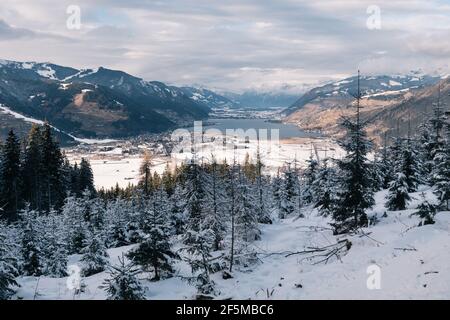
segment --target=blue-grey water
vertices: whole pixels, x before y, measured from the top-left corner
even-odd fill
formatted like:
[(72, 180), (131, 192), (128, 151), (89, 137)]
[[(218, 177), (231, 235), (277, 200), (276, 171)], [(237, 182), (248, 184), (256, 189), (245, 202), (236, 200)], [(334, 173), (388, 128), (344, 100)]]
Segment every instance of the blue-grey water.
[(279, 129), (279, 138), (284, 139), (298, 137), (320, 137), (320, 134), (316, 132), (311, 132), (305, 131), (300, 129), (294, 125), (290, 124), (284, 124), (280, 122), (272, 122), (262, 119), (232, 119), (229, 118), (225, 119), (210, 119), (204, 122), (203, 127), (203, 131), (211, 128), (218, 129), (224, 133), (226, 133), (226, 129), (235, 129), (233, 130), (241, 129), (245, 130), (254, 129), (258, 132), (259, 129), (267, 129), (268, 134), (269, 138), (270, 136), (271, 129)]

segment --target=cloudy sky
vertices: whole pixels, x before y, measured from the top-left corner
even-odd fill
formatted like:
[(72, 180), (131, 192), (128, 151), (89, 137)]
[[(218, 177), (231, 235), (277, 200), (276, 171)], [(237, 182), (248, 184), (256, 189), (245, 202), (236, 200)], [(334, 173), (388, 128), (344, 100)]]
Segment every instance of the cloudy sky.
[[(239, 91), (250, 89), (266, 90), (283, 89), (298, 91), (313, 84), (354, 74), (359, 67), (364, 74), (406, 72), (412, 69), (448, 72), (450, 61), (450, 1), (446, 0), (321, 0), (221, 0), (124, 0), (0, 0), (0, 58), (23, 61), (45, 61), (82, 68), (101, 66), (123, 70), (148, 80), (158, 80), (173, 84), (195, 84), (217, 89)], [(67, 28), (67, 20), (73, 22), (67, 8), (74, 5), (80, 7), (80, 29)], [(380, 9), (380, 20), (377, 20), (377, 11), (373, 4)]]

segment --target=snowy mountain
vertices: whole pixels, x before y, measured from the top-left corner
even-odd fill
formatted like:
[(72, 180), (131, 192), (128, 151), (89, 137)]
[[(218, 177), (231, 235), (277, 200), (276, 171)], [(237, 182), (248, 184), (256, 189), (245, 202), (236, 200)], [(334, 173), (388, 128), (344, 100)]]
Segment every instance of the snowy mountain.
[[(0, 60), (0, 102), (15, 112), (41, 120), (45, 119), (65, 131), (84, 137), (123, 137), (149, 132), (159, 132), (190, 121), (207, 117), (211, 107), (232, 104), (229, 100), (208, 90), (191, 88), (180, 88), (155, 81), (147, 81), (121, 71), (102, 68), (80, 70), (48, 63), (20, 62)], [(3, 131), (9, 124), (3, 119)]]
[[(429, 109), (437, 98), (437, 84), (441, 78), (437, 76), (424, 75), (416, 73), (405, 75), (396, 75), (390, 76), (386, 75), (361, 77), (360, 83), (362, 96), (361, 105), (363, 106), (362, 117), (373, 122), (368, 128), (369, 134), (377, 139), (386, 131), (397, 130), (398, 121), (400, 133), (404, 134), (408, 127), (405, 116), (407, 112), (413, 121), (413, 125), (417, 124), (424, 119), (424, 108), (410, 102), (419, 97), (426, 100), (429, 105)], [(338, 120), (341, 116), (353, 114), (354, 110), (353, 106), (357, 89), (357, 77), (352, 77), (311, 89), (302, 96), (293, 104), (283, 112), (286, 121), (295, 124), (304, 129), (313, 130), (319, 130), (327, 134), (336, 135), (341, 134)], [(401, 112), (389, 113), (394, 110), (404, 110)]]
[[(407, 75), (392, 75), (364, 76), (360, 77), (360, 83), (362, 94), (369, 97), (380, 99), (389, 99), (401, 95), (406, 91), (423, 87), (436, 83), (440, 77), (430, 76), (414, 72)], [(326, 106), (329, 100), (341, 99), (342, 101), (351, 100), (357, 91), (357, 76), (348, 78), (311, 89), (303, 95), (288, 108), (285, 111), (286, 115), (290, 115), (308, 104), (321, 104)]]

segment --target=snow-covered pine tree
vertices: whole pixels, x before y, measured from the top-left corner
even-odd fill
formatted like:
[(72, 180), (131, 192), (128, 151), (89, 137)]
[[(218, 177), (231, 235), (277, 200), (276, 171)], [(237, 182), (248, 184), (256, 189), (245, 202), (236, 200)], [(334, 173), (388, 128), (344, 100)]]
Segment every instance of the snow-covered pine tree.
[(61, 208), (64, 202), (65, 194), (65, 185), (63, 185), (62, 169), (63, 163), (63, 158), (58, 142), (54, 139), (50, 125), (46, 122), (42, 127), (41, 132), (41, 144), (40, 148), (41, 152), (41, 166), (40, 164), (41, 172), (42, 196), (41, 200), (42, 209), (49, 213), (52, 208)]
[(316, 176), (316, 180), (313, 182), (314, 190), (316, 190), (316, 202), (314, 207), (318, 209), (319, 213), (324, 216), (328, 216), (332, 212), (332, 208), (334, 204), (337, 191), (336, 188), (336, 176), (335, 169), (328, 164), (329, 158), (324, 158)]
[(183, 233), (187, 220), (186, 216), (183, 209), (185, 205), (183, 195), (182, 188), (180, 184), (181, 183), (177, 183), (172, 194), (170, 198), (168, 211), (170, 228), (172, 234), (179, 235)]
[(0, 212), (0, 218), (5, 218), (11, 221), (16, 220), (18, 211), (21, 206), (21, 192), (20, 167), (20, 157), (21, 159), (20, 145), (16, 136), (12, 129), (10, 131), (4, 145), (0, 149), (0, 208), (2, 209)]
[(109, 256), (104, 245), (104, 241), (99, 234), (95, 234), (94, 230), (90, 230), (87, 235), (86, 239), (84, 239), (84, 247), (81, 251), (82, 255), (81, 260), (82, 268), (82, 272), (83, 276), (87, 277), (96, 274), (105, 270), (108, 265), (109, 261)]
[(408, 185), (406, 177), (402, 172), (396, 173), (396, 180), (391, 181), (387, 198), (386, 206), (389, 210), (394, 211), (401, 210), (405, 210), (407, 204), (411, 199), (408, 192)]
[(141, 272), (131, 263), (125, 263), (125, 257), (119, 257), (119, 265), (109, 267), (109, 278), (104, 281), (105, 289), (107, 293), (107, 300), (145, 300), (145, 292), (137, 276)]
[(236, 193), (234, 218), (233, 245), (232, 263), (246, 266), (255, 262), (256, 258), (254, 249), (251, 245), (255, 240), (259, 240), (261, 236), (261, 232), (259, 228), (255, 197), (249, 185), (249, 182), (238, 165), (237, 170)]
[(15, 277), (18, 273), (18, 271), (15, 266), (16, 262), (16, 257), (12, 256), (12, 251), (7, 238), (9, 236), (8, 227), (3, 221), (0, 221), (0, 300), (6, 300), (10, 298), (15, 292), (14, 287), (18, 286)]
[(256, 240), (259, 240), (261, 235), (258, 224), (255, 196), (250, 187), (249, 182), (246, 177), (238, 166), (238, 178), (236, 188), (236, 218), (236, 231), (237, 235), (243, 242), (250, 243)]
[(420, 174), (420, 168), (418, 162), (418, 158), (416, 153), (413, 147), (412, 141), (409, 132), (408, 136), (402, 148), (401, 158), (401, 162), (397, 172), (401, 172), (405, 176), (405, 180), (408, 186), (408, 192), (414, 192), (416, 191), (421, 179)]
[(277, 213), (279, 215), (281, 211), (282, 201), (282, 196), (281, 194), (283, 181), (280, 174), (280, 169), (277, 170), (277, 175), (272, 178), (271, 181), (270, 188), (271, 186), (272, 200), (272, 207)]
[(447, 125), (447, 139), (445, 144), (442, 150), (436, 154), (434, 159), (435, 165), (433, 172), (433, 178), (435, 191), (434, 192), (440, 201), (440, 205), (444, 207), (447, 210), (449, 210), (450, 190), (450, 125)]
[(296, 184), (298, 180), (295, 170), (293, 170), (289, 162), (285, 167), (283, 173), (283, 180), (282, 178), (283, 183), (281, 187), (280, 192), (281, 207), (278, 215), (280, 219), (283, 219), (290, 215), (294, 213), (297, 208), (296, 203), (297, 205), (297, 186)]
[(120, 198), (113, 201), (108, 202), (106, 207), (105, 214), (105, 219), (106, 223), (105, 228), (106, 237), (105, 242), (108, 248), (112, 248), (117, 247), (124, 246), (129, 244), (128, 237), (128, 231), (127, 233), (129, 219), (127, 218), (129, 208), (125, 200)]
[(183, 236), (183, 242), (185, 246), (182, 250), (189, 254), (186, 258), (191, 267), (193, 275), (199, 295), (215, 295), (215, 284), (210, 278), (211, 258), (211, 254), (214, 244), (215, 236), (213, 230), (205, 226), (204, 222), (205, 214), (205, 191), (202, 182), (200, 167), (194, 159), (185, 167), (183, 176), (184, 184), (184, 193), (185, 204), (184, 211), (188, 220), (185, 233)]
[(38, 232), (39, 228), (37, 224), (37, 214), (34, 210), (30, 210), (28, 205), (20, 214), (22, 221), (22, 234), (21, 245), (22, 267), (23, 274), (29, 276), (40, 276), (42, 273), (42, 257), (40, 235)]
[(333, 208), (332, 214), (334, 222), (332, 224), (335, 234), (340, 234), (349, 232), (363, 226), (367, 225), (368, 219), (365, 211), (375, 204), (370, 171), (370, 165), (367, 156), (373, 144), (368, 140), (364, 129), (365, 123), (360, 121), (360, 104), (361, 94), (359, 82), (360, 77), (358, 71), (358, 85), (356, 97), (356, 120), (344, 119), (342, 124), (347, 131), (345, 138), (339, 142), (341, 146), (347, 153), (345, 157), (337, 162), (339, 168), (342, 175), (337, 195), (336, 204)]
[(258, 141), (257, 155), (256, 162), (256, 186), (258, 206), (257, 205), (258, 211), (258, 222), (265, 224), (270, 224), (273, 223), (268, 210), (268, 206), (266, 203), (266, 190), (265, 186), (269, 184), (267, 180), (263, 175), (262, 170), (264, 166), (261, 157), (260, 151), (259, 140)]
[[(316, 199), (315, 198), (314, 182), (316, 179), (317, 172), (319, 167), (319, 163), (314, 157), (312, 149), (311, 151), (310, 157), (307, 161), (306, 159), (307, 165), (307, 167), (304, 172), (304, 185), (303, 200), (308, 204), (314, 203)], [(313, 145), (310, 147), (313, 148)]]
[(43, 249), (43, 254), (45, 259), (44, 263), (43, 274), (54, 277), (58, 277), (58, 278), (67, 276), (67, 259), (68, 261), (67, 245), (65, 241), (64, 229), (62, 216), (58, 214), (55, 210), (51, 210), (47, 216), (39, 217), (40, 220), (42, 220), (44, 237), (42, 245)]
[(213, 248), (215, 251), (221, 249), (222, 244), (227, 230), (226, 222), (225, 199), (225, 190), (220, 186), (222, 185), (219, 180), (219, 174), (218, 165), (213, 156), (212, 164), (201, 167), (203, 180), (201, 183), (204, 185), (206, 193), (205, 198), (206, 203), (205, 210), (205, 216), (204, 221), (205, 227), (210, 229), (213, 231), (215, 239)]
[(155, 192), (146, 207), (146, 212), (143, 230), (144, 238), (140, 245), (135, 249), (129, 252), (128, 257), (136, 264), (140, 265), (144, 271), (153, 272), (152, 280), (157, 281), (162, 278), (166, 278), (172, 275), (173, 273), (172, 261), (178, 258), (178, 255), (171, 249), (170, 234), (170, 227), (167, 220), (167, 213), (152, 202), (157, 201), (157, 195)]
[(418, 226), (421, 226), (435, 223), (434, 216), (436, 215), (437, 211), (436, 206), (427, 201), (424, 193), (423, 192), (421, 196), (422, 198), (422, 202), (418, 205), (417, 210), (417, 211), (410, 215), (414, 216), (414, 215), (418, 216), (421, 220), (421, 221)]
[(394, 180), (395, 175), (394, 170), (394, 164), (391, 158), (390, 153), (390, 149), (388, 145), (388, 139), (387, 132), (385, 132), (384, 136), (382, 150), (381, 148), (380, 153), (379, 160), (374, 167), (374, 170), (376, 170), (381, 179), (381, 185), (380, 185), (382, 189), (386, 189), (390, 187), (390, 182)]
[(86, 191), (88, 191), (92, 197), (96, 194), (96, 190), (94, 186), (94, 179), (93, 172), (91, 166), (89, 162), (86, 158), (82, 158), (79, 166), (78, 173), (78, 181), (77, 179), (78, 186), (78, 190), (82, 193), (77, 196), (82, 196), (84, 195)]
[(27, 142), (23, 157), (21, 168), (21, 179), (23, 182), (23, 198), (25, 202), (30, 204), (30, 208), (40, 210), (42, 206), (42, 181), (41, 164), (42, 166), (41, 154), (42, 136), (40, 126), (33, 124), (28, 135)]
[(85, 205), (86, 204), (83, 199), (79, 199), (74, 196), (68, 196), (65, 200), (65, 202), (62, 208), (63, 223), (64, 227), (65, 239), (67, 246), (68, 253), (71, 254), (79, 253), (84, 246), (84, 241), (87, 235), (87, 224), (85, 220), (85, 214), (86, 210)]

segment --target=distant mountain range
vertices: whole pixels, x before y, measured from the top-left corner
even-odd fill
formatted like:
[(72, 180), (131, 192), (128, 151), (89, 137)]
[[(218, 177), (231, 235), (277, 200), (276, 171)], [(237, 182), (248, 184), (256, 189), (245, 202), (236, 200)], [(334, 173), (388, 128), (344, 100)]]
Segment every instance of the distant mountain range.
[[(80, 70), (48, 63), (22, 62), (0, 60), (0, 104), (15, 112), (40, 120), (47, 120), (54, 126), (72, 135), (91, 138), (106, 138), (125, 137), (145, 133), (159, 132), (198, 119), (207, 118), (210, 108), (231, 105), (235, 103), (209, 90), (186, 87), (181, 88), (154, 81), (147, 81), (124, 72), (104, 68)], [(3, 114), (0, 109), (0, 131), (4, 132), (10, 127), (27, 127), (16, 118)]]
[[(225, 92), (219, 94), (204, 88), (170, 86), (158, 81), (147, 81), (122, 71), (103, 68), (81, 70), (49, 63), (23, 62), (0, 60), (0, 137), (4, 137), (9, 129), (13, 128), (22, 135), (26, 134), (32, 122), (38, 123), (46, 119), (55, 128), (62, 140), (73, 141), (75, 137), (89, 139), (122, 138), (147, 133), (156, 133), (190, 123), (194, 120), (206, 118), (212, 109), (259, 108), (286, 107), (282, 114), (285, 120), (307, 130), (319, 130), (328, 135), (340, 135), (341, 131), (338, 125), (339, 116), (353, 114), (354, 96), (357, 89), (357, 77), (352, 77), (333, 82), (311, 89), (300, 97), (289, 93), (248, 91), (240, 94)], [(441, 87), (441, 98), (443, 103), (449, 103), (450, 85), (449, 80), (413, 72), (407, 75), (362, 76), (360, 81), (362, 93), (363, 118), (370, 120), (369, 133), (379, 139), (382, 133), (398, 131), (403, 135), (408, 127), (408, 121), (414, 126), (431, 114), (432, 104), (437, 100), (438, 82)]]
[[(361, 102), (363, 119), (369, 120), (368, 130), (370, 135), (379, 141), (385, 131), (392, 135), (405, 135), (410, 124), (413, 129), (422, 121), (431, 115), (433, 103), (437, 102), (439, 82), (441, 87), (441, 103), (448, 103), (450, 90), (449, 80), (436, 76), (425, 75), (414, 72), (407, 75), (395, 75), (363, 76), (360, 80), (361, 91), (363, 98)], [(338, 123), (341, 116), (354, 114), (354, 97), (357, 91), (357, 77), (352, 77), (311, 89), (302, 96), (283, 112), (285, 122), (293, 123), (306, 130), (318, 130), (328, 135), (338, 135), (342, 133)]]
[(255, 90), (251, 90), (238, 94), (239, 93), (224, 92), (220, 94), (233, 101), (234, 103), (232, 107), (237, 108), (241, 108), (264, 109), (277, 107), (280, 108), (285, 108), (293, 104), (298, 98), (298, 94), (293, 94), (281, 92), (259, 92)]

